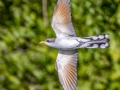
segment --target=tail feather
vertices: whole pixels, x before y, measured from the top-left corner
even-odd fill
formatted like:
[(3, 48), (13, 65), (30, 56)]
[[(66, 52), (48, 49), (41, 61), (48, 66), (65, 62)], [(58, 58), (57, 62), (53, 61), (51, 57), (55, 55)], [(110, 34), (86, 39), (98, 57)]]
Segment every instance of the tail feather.
[(86, 49), (87, 48), (104, 48), (109, 47), (109, 42), (108, 44), (109, 40), (109, 34), (103, 34), (101, 35), (88, 37), (83, 38), (85, 39), (89, 39), (91, 41), (84, 42), (87, 43)]

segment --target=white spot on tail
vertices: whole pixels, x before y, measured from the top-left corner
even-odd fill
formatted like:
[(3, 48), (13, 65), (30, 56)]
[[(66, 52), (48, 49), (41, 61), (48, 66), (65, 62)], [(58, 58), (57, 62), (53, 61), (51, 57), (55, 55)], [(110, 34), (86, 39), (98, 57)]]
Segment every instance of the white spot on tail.
[(106, 48), (105, 44), (101, 44), (100, 47), (102, 48)]
[(107, 43), (105, 43), (105, 46), (108, 47), (110, 45)]
[(96, 40), (99, 38), (97, 36), (93, 36), (93, 39)]
[(110, 36), (107, 34), (104, 36), (107, 38)]
[(100, 38), (98, 39), (103, 39), (105, 37), (102, 35), (97, 36)]
[(94, 48), (98, 48), (98, 44), (94, 44), (93, 46)]

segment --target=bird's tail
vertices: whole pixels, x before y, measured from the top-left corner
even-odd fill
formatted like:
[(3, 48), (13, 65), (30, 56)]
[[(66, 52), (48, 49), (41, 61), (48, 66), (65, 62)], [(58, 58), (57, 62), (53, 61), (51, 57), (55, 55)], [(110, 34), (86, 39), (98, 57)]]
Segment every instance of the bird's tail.
[(109, 46), (109, 42), (108, 44), (109, 40), (109, 34), (103, 34), (101, 35), (88, 37), (82, 38), (88, 40), (82, 44), (80, 48), (83, 46), (84, 47), (85, 46), (87, 48), (105, 48)]

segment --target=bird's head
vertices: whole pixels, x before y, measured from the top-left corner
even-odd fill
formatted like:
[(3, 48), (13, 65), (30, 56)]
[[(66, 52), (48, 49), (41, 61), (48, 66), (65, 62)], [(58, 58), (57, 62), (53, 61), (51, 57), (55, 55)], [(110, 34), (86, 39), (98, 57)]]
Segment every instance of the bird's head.
[(44, 40), (46, 41), (41, 41), (40, 44), (45, 44), (52, 47), (54, 46), (55, 38), (50, 38), (48, 39)]

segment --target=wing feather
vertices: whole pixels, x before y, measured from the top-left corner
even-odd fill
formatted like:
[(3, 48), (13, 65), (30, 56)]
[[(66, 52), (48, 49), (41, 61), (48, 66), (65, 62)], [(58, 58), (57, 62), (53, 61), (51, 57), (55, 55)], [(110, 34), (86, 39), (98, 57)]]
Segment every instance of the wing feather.
[(68, 51), (64, 51), (60, 50), (59, 51), (57, 58), (56, 65), (56, 69), (57, 69), (60, 82), (62, 85), (64, 89), (65, 90), (76, 90), (77, 80), (77, 72), (76, 68), (77, 60), (77, 50)]
[(71, 15), (70, 4), (70, 0), (58, 0), (58, 1), (54, 9), (54, 11), (52, 19), (52, 27), (55, 32), (57, 37), (61, 37), (62, 36), (63, 37), (71, 35), (72, 36), (76, 36), (73, 26), (71, 20)]

